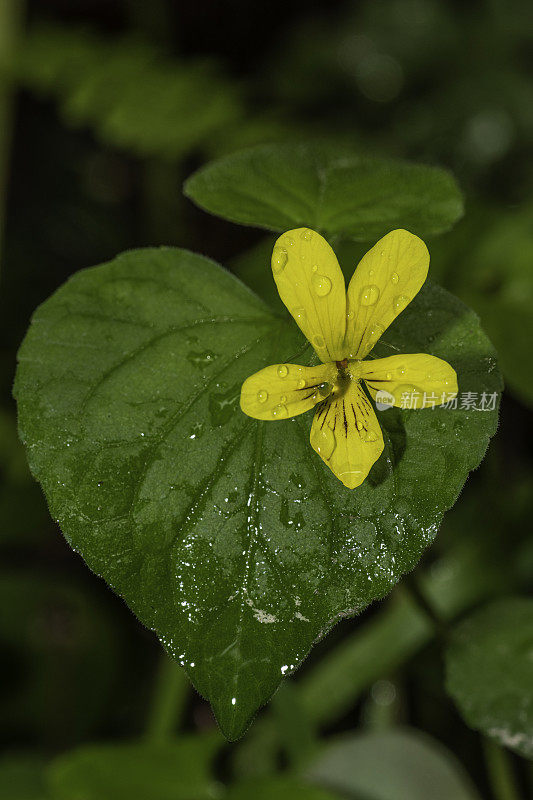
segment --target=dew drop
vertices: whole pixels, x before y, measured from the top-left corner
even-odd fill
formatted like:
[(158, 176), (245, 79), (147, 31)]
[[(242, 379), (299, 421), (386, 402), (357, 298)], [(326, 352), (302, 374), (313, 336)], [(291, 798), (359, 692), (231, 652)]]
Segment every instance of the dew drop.
[(282, 395), (280, 399), (280, 400), (282, 404), (287, 402), (287, 397), (284, 395)]
[(324, 382), (318, 385), (318, 393), (319, 393), (321, 397), (327, 397), (331, 393), (332, 387), (328, 382)]
[(365, 442), (370, 443), (374, 442), (378, 439), (377, 434), (373, 431), (368, 431), (365, 436), (364, 439)]
[(299, 379), (299, 380), (297, 385), (300, 390), (306, 386), (306, 382), (304, 378)]
[(395, 271), (391, 276), (391, 281), (393, 284), (397, 284), (399, 280), (399, 276)]
[(326, 276), (321, 275), (318, 273), (314, 273), (312, 276), (312, 285), (315, 292), (319, 297), (323, 297), (327, 296), (330, 292), (332, 287), (331, 280)]
[(306, 312), (304, 308), (303, 307), (294, 308), (291, 312), (295, 320), (299, 323), (304, 323), (306, 319)]
[(287, 250), (283, 247), (274, 247), (272, 258), (272, 268), (274, 273), (278, 274), (283, 271), (288, 261), (288, 257)]
[(374, 275), (374, 270), (372, 269), (370, 269), (368, 273), (369, 277), (373, 277)]
[(263, 403), (267, 402), (268, 396), (268, 392), (265, 390), (260, 390), (257, 394), (257, 398), (258, 402)]
[(362, 288), (360, 295), (360, 301), (363, 306), (370, 306), (375, 304), (378, 300), (380, 295), (380, 291), (378, 286), (374, 285), (369, 285)]
[(401, 376), (403, 376), (406, 372), (406, 368), (403, 366), (402, 366), (397, 369), (397, 374)]
[(386, 380), (391, 380), (392, 378), (392, 373), (388, 372), (385, 377), (386, 377)]
[(397, 311), (401, 310), (409, 303), (409, 298), (403, 295), (399, 295), (394, 299), (393, 304), (394, 310)]
[(284, 241), (287, 245), (291, 247), (294, 246), (295, 242), (291, 237), (287, 236), (284, 239)]
[(301, 235), (301, 239), (308, 241), (312, 238), (313, 233), (310, 229), (306, 229), (302, 231)]
[(368, 338), (370, 342), (376, 342), (382, 334), (384, 330), (383, 326), (378, 323), (376, 323), (368, 329)]
[(313, 339), (313, 343), (318, 347), (324, 347), (325, 343), (324, 337), (320, 335), (316, 335)]
[(334, 433), (327, 425), (322, 428), (319, 428), (314, 431), (312, 443), (317, 453), (324, 459), (330, 459), (336, 447), (336, 439)]
[(289, 370), (287, 366), (284, 364), (280, 364), (277, 369), (277, 373), (280, 378), (285, 378), (288, 374)]
[(287, 416), (288, 416), (288, 410), (286, 406), (282, 404), (279, 404), (273, 408), (272, 412), (272, 416), (275, 418), (283, 418)]

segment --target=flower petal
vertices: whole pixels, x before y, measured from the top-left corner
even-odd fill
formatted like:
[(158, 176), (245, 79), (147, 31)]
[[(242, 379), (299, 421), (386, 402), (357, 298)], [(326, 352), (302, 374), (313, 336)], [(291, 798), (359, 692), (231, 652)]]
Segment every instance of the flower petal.
[(307, 228), (301, 228), (286, 232), (278, 238), (272, 253), (272, 270), (280, 297), (323, 363), (343, 359), (346, 321), (346, 293), (344, 277), (332, 248), (321, 235)]
[(241, 388), (240, 407), (245, 414), (256, 419), (271, 421), (285, 419), (304, 413), (321, 401), (331, 390), (336, 374), (335, 366), (322, 364), (312, 367), (304, 367), (299, 365), (283, 363), (269, 366), (257, 372), (245, 380)]
[(348, 357), (363, 359), (376, 343), (380, 336), (419, 291), (427, 276), (429, 265), (429, 254), (426, 246), (421, 239), (405, 230), (399, 229), (391, 232), (378, 241), (376, 245), (367, 252), (358, 265), (350, 282), (347, 293), (347, 307), (346, 350)]
[(351, 381), (343, 395), (326, 399), (317, 407), (311, 428), (310, 441), (313, 448), (321, 457), (326, 464), (346, 487), (352, 489), (360, 485), (366, 478), (372, 466), (382, 453), (384, 445), (382, 432), (371, 404), (358, 381)]
[(377, 398), (378, 403), (383, 400), (383, 405), (393, 405), (405, 408), (422, 408), (449, 402), (458, 392), (457, 376), (455, 371), (445, 360), (426, 354), (411, 354), (407, 355), (396, 355), (380, 359), (360, 362), (361, 376), (365, 381), (372, 396), (376, 401), (376, 394), (380, 391), (390, 394), (390, 399), (383, 395)]

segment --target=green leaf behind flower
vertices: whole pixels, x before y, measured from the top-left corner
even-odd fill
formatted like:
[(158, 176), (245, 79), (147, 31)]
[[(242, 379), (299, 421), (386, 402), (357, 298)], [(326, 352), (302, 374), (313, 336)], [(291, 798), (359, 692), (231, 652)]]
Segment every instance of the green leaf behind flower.
[(206, 165), (187, 180), (184, 193), (205, 210), (231, 221), (276, 231), (281, 231), (302, 226), (310, 227), (329, 237), (335, 236), (366, 242), (379, 238), (394, 228), (405, 228), (421, 236), (429, 236), (449, 229), (462, 215), (463, 207), (461, 194), (451, 174), (443, 169), (396, 160), (368, 156), (345, 146), (324, 142), (294, 144), (260, 145), (222, 158)]

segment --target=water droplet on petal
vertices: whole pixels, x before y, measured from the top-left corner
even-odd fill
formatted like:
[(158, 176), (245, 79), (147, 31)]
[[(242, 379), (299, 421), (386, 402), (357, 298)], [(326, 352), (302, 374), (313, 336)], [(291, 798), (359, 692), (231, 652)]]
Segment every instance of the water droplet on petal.
[(324, 382), (318, 385), (318, 392), (322, 397), (326, 397), (330, 394), (332, 389), (331, 385), (327, 382)]
[(374, 343), (377, 341), (384, 331), (383, 326), (378, 323), (376, 323), (368, 329), (368, 341)]
[(426, 376), (426, 380), (430, 381), (431, 379), (432, 381), (433, 377), (431, 373), (427, 373)]
[(319, 297), (325, 297), (330, 293), (332, 286), (331, 280), (326, 276), (321, 275), (318, 273), (314, 273), (312, 276), (312, 285), (315, 292)]
[(391, 281), (393, 284), (397, 284), (399, 280), (399, 276), (395, 271), (391, 276)]
[(289, 371), (288, 367), (284, 364), (280, 364), (277, 369), (277, 373), (280, 378), (284, 378), (288, 375)]
[(377, 434), (373, 431), (368, 431), (365, 436), (364, 439), (365, 442), (370, 443), (374, 442), (378, 439)]
[(295, 243), (294, 239), (288, 236), (287, 235), (284, 239), (284, 243), (285, 243), (289, 246), (293, 247)]
[(391, 380), (392, 378), (392, 373), (388, 372), (385, 377), (386, 377), (386, 380)]
[(401, 376), (405, 374), (406, 370), (407, 369), (403, 366), (402, 366), (397, 369), (397, 374)]
[(360, 301), (363, 306), (370, 306), (375, 304), (378, 300), (380, 295), (380, 291), (378, 286), (374, 285), (369, 285), (364, 287), (361, 291), (360, 296)]
[(274, 248), (272, 258), (272, 268), (274, 273), (278, 274), (283, 271), (286, 265), (288, 260), (287, 249), (278, 246)]
[(373, 277), (374, 275), (374, 270), (372, 269), (370, 269), (368, 273), (369, 277)]
[(288, 410), (286, 406), (282, 404), (278, 404), (273, 408), (272, 412), (272, 416), (276, 418), (283, 418), (287, 416), (288, 416)]
[(329, 459), (332, 455), (336, 447), (336, 439), (334, 433), (327, 425), (322, 428), (317, 428), (313, 434), (313, 446), (322, 458)]
[(268, 396), (268, 392), (265, 390), (260, 390), (257, 394), (257, 398), (258, 402), (263, 403), (267, 402)]
[(299, 323), (304, 323), (306, 319), (306, 312), (304, 308), (302, 307), (297, 307), (299, 308), (292, 309), (292, 311), (291, 312), (295, 320)]
[(313, 339), (313, 344), (320, 348), (324, 347), (325, 343), (324, 337), (320, 335), (316, 335)]
[(409, 298), (403, 295), (398, 295), (393, 302), (393, 306), (395, 311), (399, 311), (403, 309), (409, 302)]
[(299, 379), (299, 380), (297, 385), (300, 390), (306, 386), (306, 382), (304, 378)]
[(281, 403), (286, 403), (287, 401), (287, 397), (284, 395), (282, 395), (280, 399)]
[(314, 232), (308, 229), (306, 229), (302, 231), (301, 236), (302, 239), (308, 241), (312, 238)]

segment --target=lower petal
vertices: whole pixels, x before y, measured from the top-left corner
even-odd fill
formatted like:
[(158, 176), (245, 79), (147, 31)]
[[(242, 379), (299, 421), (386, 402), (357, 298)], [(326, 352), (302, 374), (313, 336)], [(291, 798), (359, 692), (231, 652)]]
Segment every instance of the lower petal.
[(458, 388), (456, 371), (445, 361), (427, 354), (394, 355), (386, 358), (361, 362), (361, 373), (372, 396), (379, 404), (381, 399), (384, 406), (389, 405), (404, 408), (426, 408), (450, 402), (457, 394)]
[(311, 367), (283, 363), (269, 366), (257, 372), (245, 380), (241, 388), (240, 407), (245, 414), (258, 420), (280, 420), (299, 415), (312, 408), (331, 392), (337, 369), (332, 364), (321, 364)]
[(310, 441), (313, 448), (342, 483), (348, 488), (353, 489), (363, 483), (373, 465), (382, 453), (384, 445), (382, 432), (373, 408), (359, 382), (351, 381), (342, 396), (333, 395), (322, 402), (316, 410), (311, 429)]

